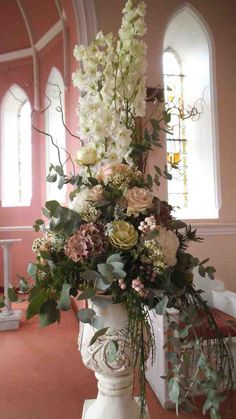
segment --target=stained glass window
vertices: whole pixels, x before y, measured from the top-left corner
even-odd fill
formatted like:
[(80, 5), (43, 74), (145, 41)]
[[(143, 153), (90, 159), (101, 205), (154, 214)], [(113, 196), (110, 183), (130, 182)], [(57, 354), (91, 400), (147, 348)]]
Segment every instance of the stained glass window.
[(168, 181), (168, 199), (170, 204), (174, 207), (187, 207), (188, 203), (187, 178), (187, 162), (186, 158), (187, 148), (187, 142), (185, 130), (184, 119), (181, 117), (184, 112), (183, 79), (184, 76), (181, 67), (181, 63), (176, 54), (173, 50), (170, 49), (164, 52), (163, 59), (165, 97), (166, 107), (171, 112), (171, 120), (169, 126), (169, 131), (166, 136), (167, 160), (172, 179)]

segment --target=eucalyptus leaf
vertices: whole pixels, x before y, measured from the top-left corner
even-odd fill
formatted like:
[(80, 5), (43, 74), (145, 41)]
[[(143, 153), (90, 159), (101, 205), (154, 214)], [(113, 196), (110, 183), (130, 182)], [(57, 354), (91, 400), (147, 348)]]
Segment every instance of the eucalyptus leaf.
[(27, 273), (28, 273), (30, 277), (34, 277), (36, 274), (37, 270), (37, 266), (34, 264), (30, 262), (27, 269)]
[(201, 265), (199, 265), (198, 270), (199, 274), (201, 275), (199, 276), (205, 277), (205, 268)]
[(103, 319), (99, 316), (95, 315), (92, 319), (91, 321), (91, 325), (97, 329), (99, 330), (104, 328), (104, 323)]
[(47, 201), (45, 205), (48, 210), (49, 210), (50, 214), (52, 217), (55, 216), (57, 210), (60, 206), (59, 202), (55, 200), (50, 200), (52, 201)]
[(180, 391), (180, 387), (179, 384), (178, 379), (174, 377), (173, 379), (172, 377), (168, 383), (168, 387), (170, 400), (174, 403), (178, 405)]
[(32, 297), (32, 295), (30, 295), (30, 302), (27, 308), (26, 315), (26, 319), (28, 320), (34, 316), (35, 315), (39, 313), (41, 305), (42, 305), (45, 300), (47, 300), (47, 295), (46, 290), (42, 290)]
[(90, 323), (91, 325), (92, 319), (96, 314), (96, 313), (93, 309), (87, 308), (83, 308), (85, 309), (80, 309), (77, 314), (78, 317), (81, 322), (86, 323)]
[(67, 311), (71, 308), (71, 298), (70, 294), (71, 284), (64, 283), (62, 287), (62, 289), (60, 297), (57, 308), (60, 310)]
[(57, 303), (54, 299), (50, 299), (48, 300), (43, 302), (40, 308), (39, 313), (40, 323), (40, 327), (43, 328), (47, 326), (56, 322), (60, 323), (60, 312), (57, 307)]
[(67, 220), (64, 224), (63, 229), (64, 233), (69, 236), (70, 235), (71, 235), (75, 227), (76, 222), (75, 221), (71, 219), (72, 220)]
[(209, 257), (205, 259), (199, 263), (199, 265), (203, 265), (209, 261)]
[(153, 183), (153, 179), (151, 175), (149, 173), (147, 176), (147, 181), (149, 186), (152, 187)]
[(166, 312), (166, 308), (168, 303), (168, 299), (169, 300), (167, 296), (164, 296), (162, 300), (158, 302), (156, 306), (155, 305), (155, 310), (157, 314), (162, 315)]
[(40, 219), (37, 219), (35, 222), (35, 224), (42, 225), (44, 224), (44, 220)]
[(124, 263), (116, 261), (112, 261), (108, 264), (112, 265), (115, 270), (122, 270), (124, 267)]
[(88, 288), (84, 290), (83, 291), (77, 298), (77, 300), (86, 300), (91, 298), (95, 296), (96, 294), (96, 290), (93, 288)]
[(103, 291), (107, 290), (111, 285), (110, 282), (105, 282), (103, 277), (101, 275), (97, 275), (96, 284), (96, 288)]
[(80, 277), (84, 280), (90, 282), (90, 281), (92, 282), (96, 281), (97, 275), (96, 271), (90, 270), (86, 270), (88, 271), (85, 271), (81, 273), (80, 272)]
[(52, 183), (56, 182), (57, 178), (57, 174), (55, 173), (53, 174), (49, 174), (46, 179), (48, 181), (46, 182)]
[(114, 271), (113, 274), (114, 279), (119, 280), (117, 279), (122, 279), (126, 277), (126, 272), (123, 270), (116, 270), (118, 271)]
[(109, 264), (111, 264), (111, 262), (122, 262), (122, 260), (121, 253), (116, 253), (111, 255), (107, 258), (106, 262)]
[(65, 176), (60, 176), (59, 180), (58, 185), (57, 184), (58, 189), (62, 189), (63, 185), (64, 187), (65, 180)]
[(107, 332), (108, 328), (109, 327), (105, 327), (105, 328), (99, 330), (95, 333), (90, 342), (89, 345), (91, 345), (96, 342), (97, 339), (102, 336)]
[(61, 165), (56, 165), (55, 167), (54, 165), (54, 169), (60, 176), (64, 176), (63, 166)]
[(12, 302), (14, 302), (18, 301), (18, 298), (16, 293), (14, 289), (12, 288), (8, 288), (7, 292), (9, 300)]
[(103, 263), (102, 264), (98, 264), (97, 266), (98, 270), (104, 277), (108, 279), (113, 278), (112, 275), (113, 270), (114, 272), (114, 268), (111, 264)]

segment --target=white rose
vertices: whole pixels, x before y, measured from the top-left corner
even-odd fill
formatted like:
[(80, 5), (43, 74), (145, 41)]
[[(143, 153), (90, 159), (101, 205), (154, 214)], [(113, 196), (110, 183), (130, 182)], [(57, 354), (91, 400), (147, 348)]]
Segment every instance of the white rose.
[(76, 196), (70, 204), (69, 206), (70, 208), (71, 209), (79, 214), (84, 213), (89, 210), (90, 205), (89, 202), (86, 201), (84, 197), (84, 196), (83, 192), (81, 195), (79, 194)]
[(97, 154), (95, 149), (93, 145), (89, 144), (88, 145), (81, 147), (77, 152), (76, 156), (78, 163), (84, 165), (88, 166), (89, 165), (93, 165), (97, 163)]

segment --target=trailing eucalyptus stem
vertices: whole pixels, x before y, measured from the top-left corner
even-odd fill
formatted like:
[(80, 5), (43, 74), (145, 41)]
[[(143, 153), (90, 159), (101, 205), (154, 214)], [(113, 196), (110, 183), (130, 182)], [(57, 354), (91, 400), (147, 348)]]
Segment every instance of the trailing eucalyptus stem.
[(155, 338), (147, 307), (136, 296), (131, 294), (123, 303), (123, 304), (128, 316), (128, 333), (130, 340), (131, 346), (133, 349), (133, 362), (138, 374), (140, 407), (140, 419), (143, 419), (146, 412), (146, 386), (145, 375), (147, 367), (147, 360), (149, 355), (153, 361), (155, 354)]
[[(173, 401), (175, 401), (178, 410), (178, 406), (182, 404), (185, 409), (192, 409), (193, 392), (198, 388), (207, 396), (203, 408), (204, 415), (209, 410), (212, 419), (216, 419), (221, 418), (220, 413), (220, 404), (224, 399), (229, 390), (233, 390), (233, 377), (234, 365), (231, 351), (226, 339), (221, 333), (211, 311), (204, 300), (196, 289), (188, 285), (185, 295), (178, 298), (175, 305), (179, 312), (178, 316), (179, 322), (173, 321), (169, 316), (169, 328), (174, 332), (168, 336), (168, 341), (169, 349), (174, 348), (167, 352), (167, 357), (172, 366), (168, 371), (169, 389)], [(190, 367), (190, 371), (187, 378), (183, 371)]]

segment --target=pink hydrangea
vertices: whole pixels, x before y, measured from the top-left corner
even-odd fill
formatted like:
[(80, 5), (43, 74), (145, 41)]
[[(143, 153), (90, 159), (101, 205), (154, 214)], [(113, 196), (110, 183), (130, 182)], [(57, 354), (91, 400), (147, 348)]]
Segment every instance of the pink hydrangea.
[(92, 257), (100, 254), (106, 251), (108, 244), (106, 237), (104, 236), (103, 227), (100, 225), (96, 225), (92, 223), (87, 224), (82, 224), (77, 232), (72, 235), (69, 239), (65, 247), (65, 254), (71, 259), (76, 262), (83, 262)]

